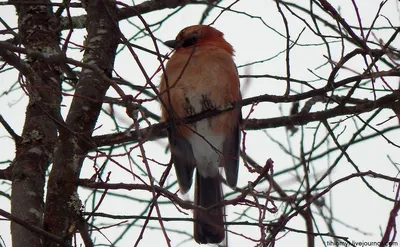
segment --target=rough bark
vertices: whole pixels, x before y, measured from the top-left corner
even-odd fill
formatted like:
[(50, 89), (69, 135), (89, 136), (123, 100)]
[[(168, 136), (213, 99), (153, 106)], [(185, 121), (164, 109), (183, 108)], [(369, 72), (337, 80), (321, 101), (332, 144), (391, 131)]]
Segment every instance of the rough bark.
[[(49, 65), (28, 57), (26, 63), (28, 67), (35, 75), (29, 78), (27, 77), (23, 86), (29, 97), (29, 103), (26, 110), (26, 116), (21, 139), (16, 141), (16, 156), (12, 168), (12, 185), (11, 208), (12, 215), (24, 220), (28, 224), (41, 227), (43, 220), (45, 173), (52, 160), (54, 143), (57, 136), (57, 128), (54, 119), (58, 118), (61, 99), (60, 71), (57, 65)], [(57, 26), (57, 21), (51, 9), (44, 6), (16, 5), (18, 16), (19, 40), (23, 46), (40, 51), (45, 54), (51, 55), (59, 52), (59, 34), (56, 30)], [(42, 246), (41, 236), (36, 234), (19, 224), (11, 221), (12, 242), (14, 247)], [(41, 3), (46, 1), (35, 1)], [(20, 3), (25, 1), (17, 1)]]
[[(60, 131), (59, 137), (59, 141), (56, 148), (53, 167), (49, 179), (44, 222), (44, 228), (51, 233), (70, 241), (72, 235), (76, 230), (74, 226), (76, 221), (80, 216), (80, 208), (76, 182), (79, 177), (83, 162), (88, 151), (92, 146), (91, 136), (101, 109), (106, 92), (110, 85), (103, 80), (101, 75), (91, 70), (84, 68), (80, 74), (78, 83), (76, 87), (75, 95), (79, 95), (74, 98), (64, 126)], [(119, 35), (118, 26), (116, 19), (117, 8), (114, 1), (108, 0), (87, 1), (86, 9), (87, 13), (87, 17), (86, 25), (88, 34), (86, 44), (83, 62), (99, 67), (107, 76), (111, 77)], [(55, 242), (45, 242), (45, 246), (58, 246)]]

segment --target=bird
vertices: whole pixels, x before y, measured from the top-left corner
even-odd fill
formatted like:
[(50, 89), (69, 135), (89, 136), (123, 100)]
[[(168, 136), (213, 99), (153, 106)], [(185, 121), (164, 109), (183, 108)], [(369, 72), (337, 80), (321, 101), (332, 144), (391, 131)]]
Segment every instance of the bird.
[(234, 52), (232, 45), (225, 40), (222, 32), (208, 25), (193, 25), (185, 28), (179, 32), (175, 39), (164, 42), (164, 44), (175, 50), (166, 65), (161, 80), (159, 90), (159, 97), (162, 104), (162, 120), (171, 122), (168, 133), (172, 159), (175, 169), (180, 190), (183, 194), (188, 192), (192, 184), (194, 170), (196, 170), (195, 180), (194, 204), (205, 209), (194, 209), (193, 215), (194, 223), (194, 239), (198, 244), (221, 243), (225, 237), (224, 219), (225, 215), (224, 207), (220, 205), (223, 200), (222, 183), (219, 167), (223, 167), (225, 171), (226, 182), (231, 188), (235, 188), (237, 184), (239, 161), (241, 109), (237, 108), (188, 124), (183, 124), (181, 120), (188, 117), (208, 111), (229, 107), (235, 102), (241, 100), (240, 83), (237, 68), (233, 60)]

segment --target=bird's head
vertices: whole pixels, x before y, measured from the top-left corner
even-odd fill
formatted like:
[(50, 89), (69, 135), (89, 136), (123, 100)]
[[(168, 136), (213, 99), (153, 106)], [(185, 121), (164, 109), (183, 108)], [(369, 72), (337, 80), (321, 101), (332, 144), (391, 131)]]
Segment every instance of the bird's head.
[(196, 25), (187, 27), (180, 31), (175, 40), (171, 40), (164, 42), (165, 45), (178, 51), (181, 49), (192, 49), (196, 46), (211, 45), (219, 47), (227, 51), (228, 53), (233, 54), (233, 49), (231, 45), (223, 38), (223, 33), (216, 29), (210, 26), (206, 25)]

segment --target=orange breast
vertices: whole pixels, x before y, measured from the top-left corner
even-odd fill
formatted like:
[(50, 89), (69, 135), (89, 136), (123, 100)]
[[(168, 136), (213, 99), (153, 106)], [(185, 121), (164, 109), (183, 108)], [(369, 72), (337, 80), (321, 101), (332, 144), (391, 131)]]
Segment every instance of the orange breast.
[[(166, 72), (168, 79), (168, 84), (163, 75), (161, 80), (160, 91), (160, 98), (174, 115), (179, 118), (184, 118), (211, 108), (221, 108), (241, 99), (240, 92), (239, 80), (236, 68), (231, 55), (223, 49), (213, 46), (201, 46), (194, 48), (197, 50), (188, 49), (175, 53), (166, 65)], [(216, 133), (230, 133), (232, 126), (237, 125), (232, 123), (239, 120), (238, 115), (239, 110), (235, 109), (214, 117), (208, 121), (211, 129)], [(196, 128), (196, 123), (189, 126), (180, 126), (179, 129), (183, 136), (188, 136), (194, 133), (189, 128)], [(162, 112), (163, 119), (166, 120), (170, 118), (164, 106)]]

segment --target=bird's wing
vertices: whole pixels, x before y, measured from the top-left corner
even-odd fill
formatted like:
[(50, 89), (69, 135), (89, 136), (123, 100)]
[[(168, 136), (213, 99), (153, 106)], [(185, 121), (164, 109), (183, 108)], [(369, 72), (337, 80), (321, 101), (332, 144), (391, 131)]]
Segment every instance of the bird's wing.
[(225, 169), (227, 183), (231, 188), (235, 188), (237, 183), (238, 173), (239, 156), (240, 140), (240, 133), (239, 124), (242, 118), (240, 108), (238, 111), (236, 108), (232, 114), (238, 118), (237, 124), (231, 129), (231, 133), (228, 133), (225, 138), (223, 145), (223, 160), (222, 158), (223, 165), (222, 165)]
[(192, 147), (189, 141), (184, 137), (183, 137), (178, 128), (173, 126), (169, 130), (169, 140), (171, 147), (171, 152), (173, 161), (175, 165), (175, 169), (179, 185), (182, 193), (186, 193), (190, 189), (192, 182), (193, 173), (196, 163), (193, 153)]

